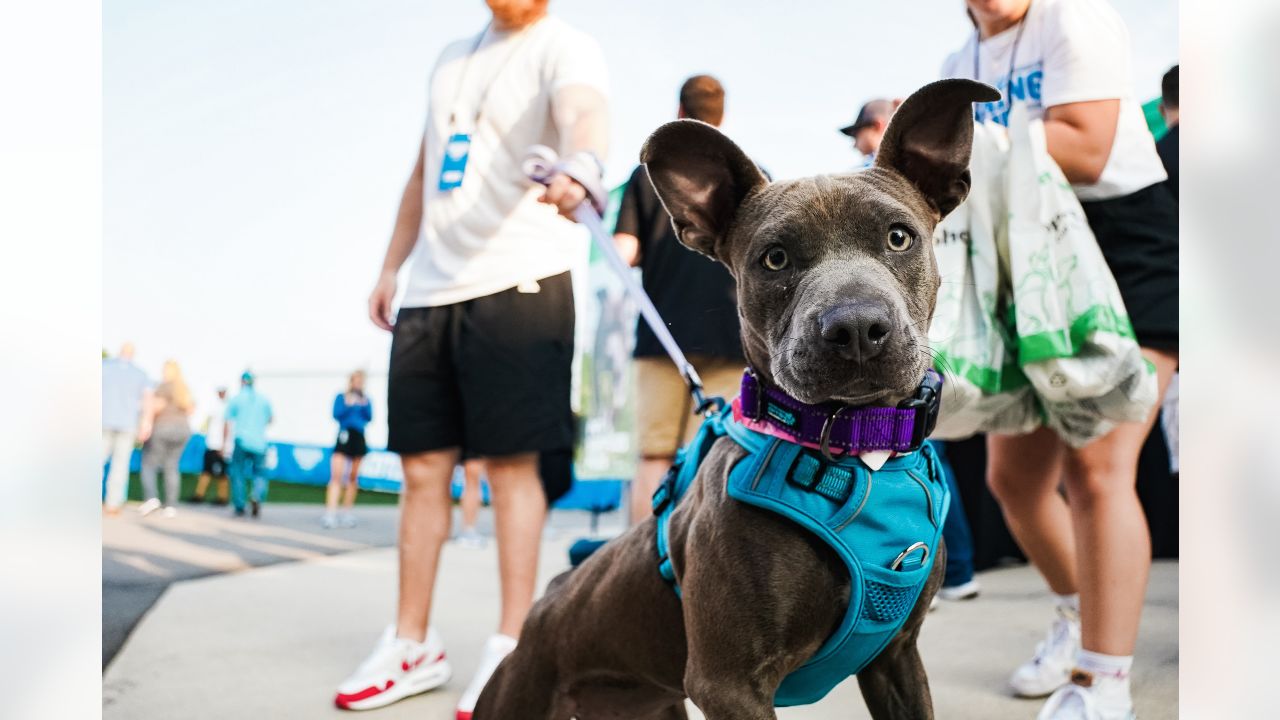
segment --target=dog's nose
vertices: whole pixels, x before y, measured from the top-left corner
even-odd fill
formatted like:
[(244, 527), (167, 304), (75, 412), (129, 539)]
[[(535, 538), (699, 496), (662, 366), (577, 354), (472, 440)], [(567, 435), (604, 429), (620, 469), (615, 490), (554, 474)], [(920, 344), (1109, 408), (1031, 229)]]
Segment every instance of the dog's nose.
[(839, 355), (850, 360), (865, 361), (877, 355), (885, 346), (893, 330), (893, 324), (886, 307), (878, 303), (854, 303), (834, 307), (824, 312), (819, 319), (822, 340)]

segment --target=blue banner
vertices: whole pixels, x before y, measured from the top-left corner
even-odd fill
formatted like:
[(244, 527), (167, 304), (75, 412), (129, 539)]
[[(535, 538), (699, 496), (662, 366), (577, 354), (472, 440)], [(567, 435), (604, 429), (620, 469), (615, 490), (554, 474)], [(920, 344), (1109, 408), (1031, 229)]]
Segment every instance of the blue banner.
[[(271, 442), (267, 452), (265, 466), (267, 478), (273, 480), (310, 485), (323, 486), (329, 482), (332, 447), (276, 442)], [(552, 506), (559, 509), (579, 509), (597, 512), (607, 512), (620, 507), (624, 481), (617, 479), (602, 479), (580, 480), (575, 477), (571, 490)], [(361, 461), (358, 484), (361, 489), (399, 494), (403, 479), (399, 455), (383, 450), (371, 450)], [(205, 443), (203, 435), (193, 435), (184, 450), (179, 463), (181, 473), (198, 474), (202, 471)], [(462, 470), (458, 467), (453, 480), (453, 493), (455, 500), (462, 491)], [(135, 449), (131, 458), (131, 472), (140, 472), (141, 450)]]

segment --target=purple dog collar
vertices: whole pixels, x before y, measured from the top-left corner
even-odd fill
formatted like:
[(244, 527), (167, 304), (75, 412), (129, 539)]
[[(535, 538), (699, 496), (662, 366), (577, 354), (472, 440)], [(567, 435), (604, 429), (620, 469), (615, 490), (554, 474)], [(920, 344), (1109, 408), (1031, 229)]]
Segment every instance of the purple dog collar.
[(852, 406), (835, 403), (812, 405), (800, 402), (778, 389), (766, 386), (749, 367), (742, 378), (739, 402), (743, 416), (757, 422), (763, 423), (803, 442), (817, 445), (829, 458), (833, 449), (851, 453), (886, 450), (902, 453), (918, 450), (935, 426), (941, 397), (942, 377), (932, 369), (928, 370), (915, 395), (894, 407), (868, 406)]

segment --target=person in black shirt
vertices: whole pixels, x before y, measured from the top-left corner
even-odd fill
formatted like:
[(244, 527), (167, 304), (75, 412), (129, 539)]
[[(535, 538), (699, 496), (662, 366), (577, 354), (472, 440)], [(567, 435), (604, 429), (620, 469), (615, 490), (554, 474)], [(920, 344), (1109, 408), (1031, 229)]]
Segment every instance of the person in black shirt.
[[(641, 269), (643, 286), (679, 344), (697, 370), (709, 395), (731, 398), (737, 394), (745, 363), (741, 346), (735, 282), (724, 266), (681, 245), (675, 235), (670, 217), (658, 199), (643, 165), (635, 169), (625, 189), (615, 230), (615, 242), (623, 258)], [(640, 464), (631, 490), (631, 519), (636, 522), (650, 513), (650, 498), (672, 462), (677, 448), (690, 440), (699, 425), (692, 416), (691, 401), (683, 379), (649, 327), (640, 320), (635, 348)], [(689, 78), (681, 87), (678, 117), (700, 120), (717, 127), (723, 119), (724, 91), (719, 81), (705, 74)]]
[(1156, 149), (1168, 175), (1168, 179), (1165, 184), (1177, 200), (1179, 193), (1179, 172), (1178, 157), (1179, 135), (1179, 66), (1175, 64), (1162, 78), (1162, 97), (1160, 109), (1169, 131), (1156, 143)]

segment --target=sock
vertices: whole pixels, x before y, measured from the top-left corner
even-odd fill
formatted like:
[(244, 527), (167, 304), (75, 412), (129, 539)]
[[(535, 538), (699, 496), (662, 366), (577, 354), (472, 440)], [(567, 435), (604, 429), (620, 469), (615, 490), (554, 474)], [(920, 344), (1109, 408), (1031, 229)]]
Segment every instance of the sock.
[(1078, 614), (1079, 612), (1079, 597), (1078, 593), (1064, 594), (1053, 593), (1056, 606), (1068, 608)]
[(1078, 654), (1076, 663), (1079, 668), (1092, 673), (1096, 676), (1105, 677), (1109, 679), (1128, 681), (1130, 669), (1133, 661), (1133, 656), (1114, 656), (1085, 650), (1081, 650)]
[(1104, 717), (1127, 717), (1132, 705), (1130, 690), (1130, 670), (1134, 656), (1116, 656), (1082, 650), (1077, 654), (1076, 667), (1092, 675), (1090, 689)]

